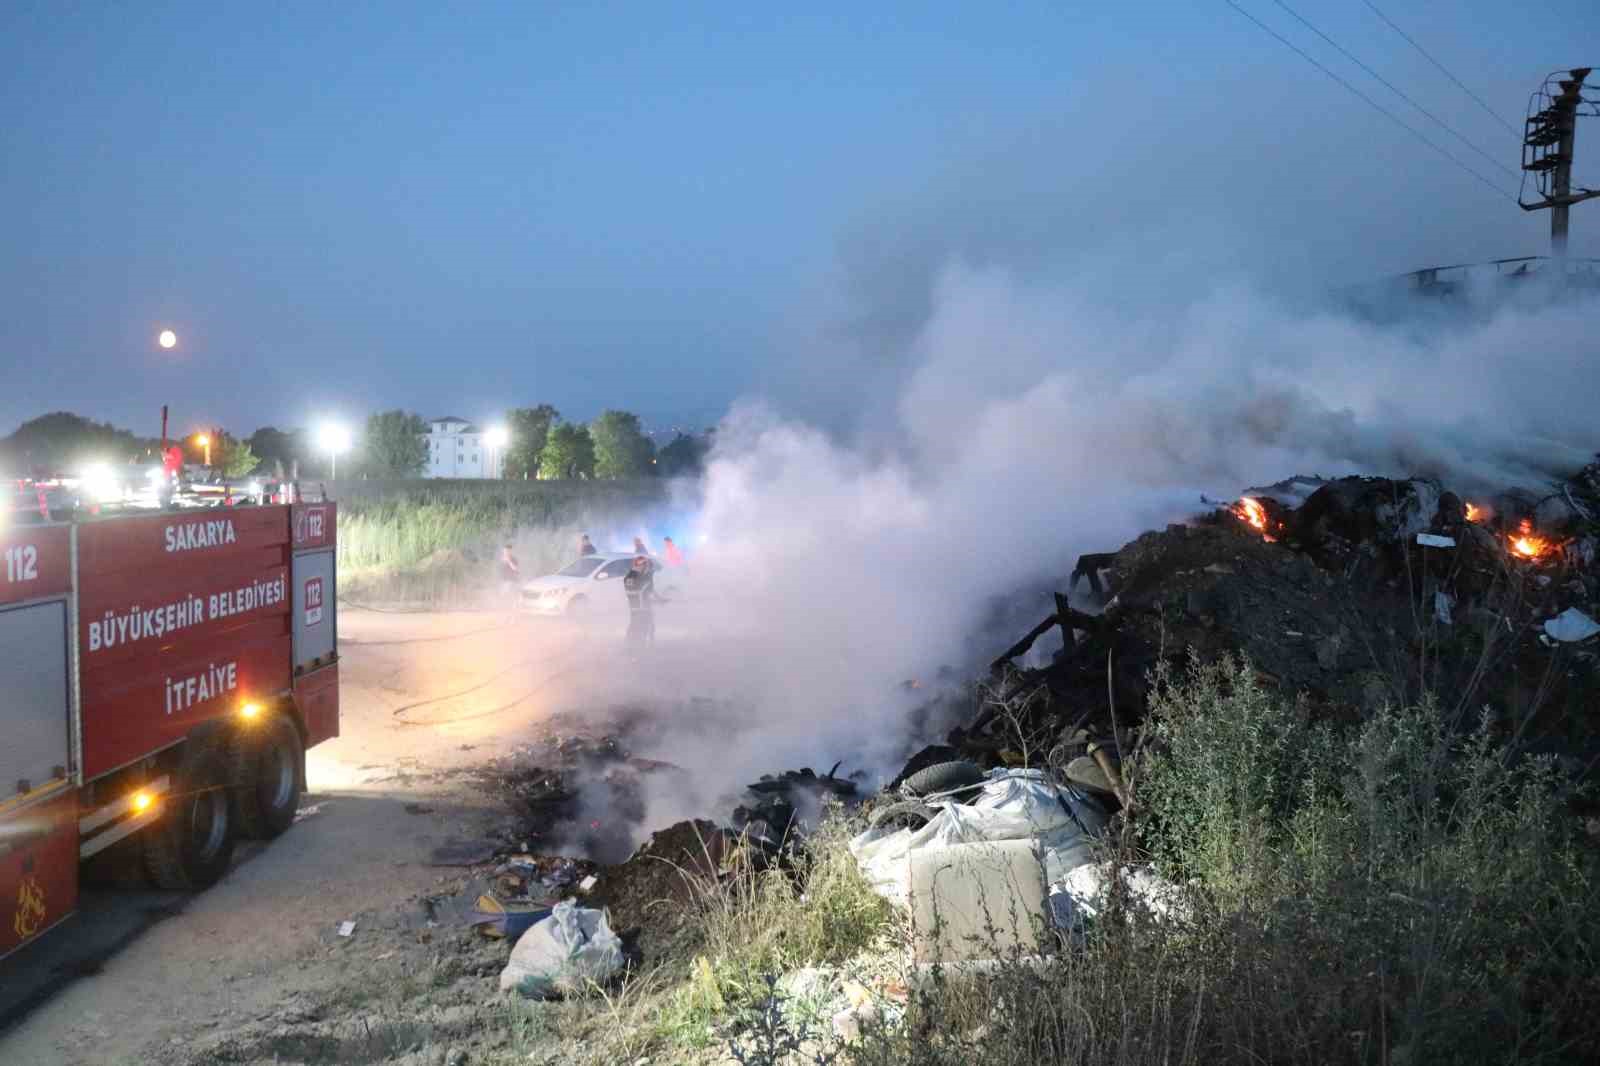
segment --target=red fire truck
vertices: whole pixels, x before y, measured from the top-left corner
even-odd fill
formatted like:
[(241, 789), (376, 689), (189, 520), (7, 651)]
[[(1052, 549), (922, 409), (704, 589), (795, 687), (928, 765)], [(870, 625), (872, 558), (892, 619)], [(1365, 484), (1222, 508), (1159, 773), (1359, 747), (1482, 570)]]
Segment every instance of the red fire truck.
[(238, 837), (273, 838), (291, 826), (304, 785), (304, 751), (339, 732), (335, 596), (335, 505), (330, 502), (166, 512), (79, 522), (0, 526), (0, 957), (10, 953), (75, 913), (80, 862), (124, 840), (140, 850), (149, 879), (165, 888), (202, 889), (226, 873)]

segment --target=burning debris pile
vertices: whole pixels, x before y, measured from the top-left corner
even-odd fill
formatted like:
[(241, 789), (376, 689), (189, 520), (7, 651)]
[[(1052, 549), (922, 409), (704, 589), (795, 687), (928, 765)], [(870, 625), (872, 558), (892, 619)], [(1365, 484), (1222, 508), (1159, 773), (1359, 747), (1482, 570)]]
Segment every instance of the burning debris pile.
[(633, 756), (626, 747), (627, 725), (615, 733), (594, 738), (577, 735), (549, 738), (539, 743), (522, 745), (478, 771), (482, 786), (503, 797), (514, 819), (504, 832), (504, 848), (546, 854), (572, 853), (604, 863), (620, 862), (630, 854), (646, 813), (641, 780), (644, 775), (681, 772), (671, 764)]
[[(1262, 680), (1290, 695), (1304, 695), (1313, 713), (1348, 721), (1387, 703), (1397, 705), (1433, 695), (1470, 725), (1486, 712), (1521, 749), (1564, 755), (1574, 767), (1591, 765), (1600, 749), (1592, 716), (1600, 690), (1600, 575), (1600, 466), (1598, 461), (1542, 498), (1519, 491), (1468, 500), (1426, 479), (1345, 478), (1331, 481), (1299, 478), (1247, 494), (1187, 523), (1143, 535), (1116, 553), (1084, 556), (1069, 585), (1072, 593), (1086, 584), (1092, 607), (1080, 611), (1058, 593), (1054, 612), (995, 660), (975, 717), (917, 760), (964, 757), (985, 766), (1038, 762), (1045, 752), (1077, 758), (1087, 777), (1094, 739), (1136, 725), (1144, 716), (1151, 672), (1161, 663), (1178, 665), (1192, 650), (1203, 659), (1242, 653)], [(1061, 630), (1063, 646), (1048, 665), (1030, 670), (1013, 664), (1052, 628)]]

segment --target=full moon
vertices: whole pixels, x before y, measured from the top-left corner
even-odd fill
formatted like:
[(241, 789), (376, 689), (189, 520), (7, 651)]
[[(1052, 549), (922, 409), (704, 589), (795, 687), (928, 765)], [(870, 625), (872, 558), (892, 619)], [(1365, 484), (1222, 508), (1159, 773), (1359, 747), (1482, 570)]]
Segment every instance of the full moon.
[(159, 335), (158, 342), (161, 347), (167, 349), (173, 348), (177, 343), (177, 336), (173, 330), (163, 330)]

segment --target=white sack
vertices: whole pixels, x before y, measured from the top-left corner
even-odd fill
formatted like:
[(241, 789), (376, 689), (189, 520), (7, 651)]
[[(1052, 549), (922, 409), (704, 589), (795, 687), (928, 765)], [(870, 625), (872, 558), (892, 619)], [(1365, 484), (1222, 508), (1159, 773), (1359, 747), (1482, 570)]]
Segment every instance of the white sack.
[(609, 927), (603, 911), (579, 907), (571, 899), (557, 904), (550, 915), (527, 930), (517, 942), (499, 979), (501, 991), (515, 990), (526, 996), (541, 998), (556, 993), (581, 992), (590, 982), (601, 983), (623, 968), (624, 962), (621, 941)]
[(1034, 838), (1045, 869), (1046, 880), (1054, 883), (1075, 867), (1092, 860), (1092, 837), (1103, 829), (1107, 819), (1099, 805), (1065, 787), (1057, 786), (1044, 771), (1000, 769), (990, 772), (976, 799), (968, 806), (933, 796), (928, 802), (943, 809), (920, 830), (873, 828), (851, 840), (850, 848), (866, 881), (883, 897), (900, 906), (909, 905), (909, 853), (922, 847)]

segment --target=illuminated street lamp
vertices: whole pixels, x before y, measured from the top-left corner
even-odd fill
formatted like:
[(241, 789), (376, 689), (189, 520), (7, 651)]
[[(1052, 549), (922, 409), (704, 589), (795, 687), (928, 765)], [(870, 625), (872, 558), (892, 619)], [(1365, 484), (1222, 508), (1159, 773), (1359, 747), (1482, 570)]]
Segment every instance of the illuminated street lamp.
[(319, 432), (319, 443), (321, 448), (329, 454), (331, 467), (330, 472), (330, 480), (336, 480), (337, 456), (340, 452), (349, 450), (352, 441), (350, 431), (345, 427), (331, 423), (323, 426)]
[(204, 448), (204, 465), (209, 468), (211, 465), (211, 454), (210, 450), (211, 440), (208, 434), (201, 434), (196, 438), (196, 443)]
[(509, 431), (503, 426), (494, 426), (487, 431), (485, 438), (490, 448), (490, 466), (491, 476), (497, 477), (502, 476), (500, 465), (501, 460), (500, 454), (510, 441)]

